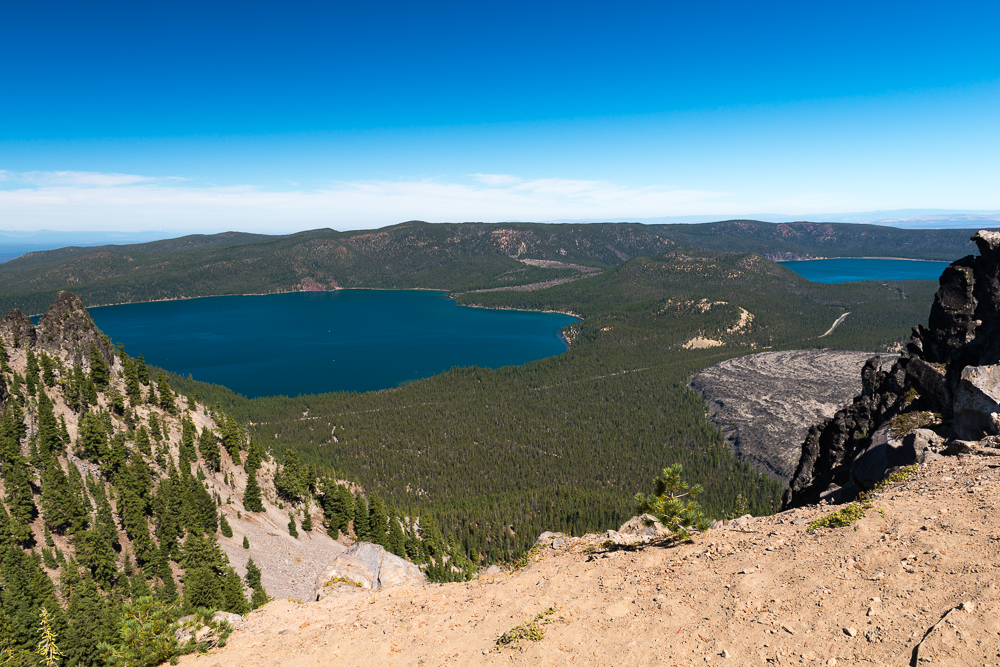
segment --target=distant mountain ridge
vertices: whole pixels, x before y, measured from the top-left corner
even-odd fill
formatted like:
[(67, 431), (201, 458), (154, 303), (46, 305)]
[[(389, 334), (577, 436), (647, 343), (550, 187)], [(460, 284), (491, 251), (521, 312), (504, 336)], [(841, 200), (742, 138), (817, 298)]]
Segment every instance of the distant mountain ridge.
[(638, 255), (652, 257), (672, 248), (691, 247), (730, 252), (753, 252), (773, 260), (875, 256), (952, 261), (973, 251), (969, 238), (975, 230), (912, 230), (844, 223), (766, 223), (747, 219), (703, 224), (647, 225), (633, 223), (555, 224), (525, 223), (484, 223), (436, 224), (414, 221), (380, 229), (343, 232), (323, 229), (282, 236), (229, 232), (212, 235), (194, 235), (140, 244), (65, 248), (25, 255), (0, 265), (0, 281), (5, 286), (0, 299), (0, 312), (17, 307), (28, 313), (40, 313), (63, 288), (79, 294), (87, 306), (216, 295), (346, 288), (429, 288), (463, 291), (530, 284), (565, 277), (567, 270), (526, 264), (521, 259), (547, 260), (605, 269)]

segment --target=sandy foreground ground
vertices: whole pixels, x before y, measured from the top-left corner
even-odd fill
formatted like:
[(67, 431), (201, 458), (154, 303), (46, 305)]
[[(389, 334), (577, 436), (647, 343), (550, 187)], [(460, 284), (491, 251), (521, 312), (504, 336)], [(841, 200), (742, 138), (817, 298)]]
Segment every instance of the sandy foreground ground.
[[(185, 667), (249, 667), (335, 665), (705, 665), (1000, 665), (1000, 521), (995, 514), (1000, 495), (1000, 457), (967, 457), (930, 463), (880, 494), (864, 519), (851, 527), (806, 532), (806, 522), (830, 512), (830, 507), (813, 507), (730, 524), (696, 537), (694, 544), (604, 547), (605, 536), (594, 535), (542, 550), (530, 565), (516, 572), (482, 577), (475, 582), (364, 592), (347, 585), (320, 602), (275, 601), (250, 614), (221, 650), (180, 660)], [(551, 608), (541, 638), (498, 649), (500, 636)]]

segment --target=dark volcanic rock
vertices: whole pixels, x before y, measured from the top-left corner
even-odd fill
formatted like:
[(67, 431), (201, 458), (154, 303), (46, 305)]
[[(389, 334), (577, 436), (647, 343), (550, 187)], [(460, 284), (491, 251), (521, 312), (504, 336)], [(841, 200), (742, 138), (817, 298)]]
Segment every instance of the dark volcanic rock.
[(708, 403), (711, 421), (720, 427), (734, 452), (762, 472), (784, 483), (789, 482), (800, 459), (801, 445), (811, 425), (829, 419), (862, 390), (861, 369), (872, 353), (820, 350), (799, 350), (759, 353), (727, 360), (705, 369), (693, 378), (691, 385)]
[[(972, 237), (980, 251), (979, 257), (967, 256), (953, 263), (944, 270), (926, 328), (918, 325), (901, 357), (889, 369), (877, 357), (866, 364), (862, 372), (863, 392), (825, 424), (812, 427), (803, 445), (799, 463), (784, 499), (784, 506), (791, 507), (814, 503), (836, 491), (838, 500), (849, 500), (854, 493), (871, 488), (874, 478), (881, 478), (892, 466), (878, 473), (878, 457), (859, 462), (875, 443), (874, 435), (890, 425), (888, 437), (903, 438), (916, 427), (933, 423), (941, 436), (975, 440), (1000, 433), (1000, 369), (994, 367), (1000, 360), (1000, 233), (981, 231)], [(883, 452), (886, 465), (902, 465), (915, 462), (920, 454), (912, 447)]]
[(97, 327), (80, 298), (74, 294), (64, 291), (59, 291), (54, 302), (36, 327), (38, 348), (50, 352), (65, 351), (73, 357), (74, 362), (83, 364), (92, 343), (97, 345), (105, 361), (109, 366), (113, 365), (114, 351), (110, 342)]
[(79, 297), (61, 290), (46, 314), (42, 316), (37, 327), (20, 310), (15, 309), (0, 320), (0, 335), (5, 345), (48, 352), (60, 356), (64, 354), (87, 369), (89, 365), (88, 353), (92, 343), (97, 346), (106, 363), (111, 366), (114, 360), (114, 350), (110, 342), (97, 327)]

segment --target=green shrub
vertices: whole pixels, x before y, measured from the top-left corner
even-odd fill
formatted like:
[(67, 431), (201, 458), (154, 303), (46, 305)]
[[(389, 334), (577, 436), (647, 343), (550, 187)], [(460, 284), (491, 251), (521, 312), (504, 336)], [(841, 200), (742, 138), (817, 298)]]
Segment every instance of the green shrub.
[[(699, 484), (691, 487), (681, 479), (683, 468), (681, 464), (674, 464), (662, 470), (659, 476), (654, 479), (654, 493), (647, 496), (637, 492), (634, 500), (637, 511), (641, 514), (650, 514), (681, 540), (690, 540), (692, 531), (705, 532), (711, 527), (708, 518), (704, 516), (702, 509), (695, 499), (703, 490)], [(647, 524), (652, 525), (652, 521), (647, 519)]]

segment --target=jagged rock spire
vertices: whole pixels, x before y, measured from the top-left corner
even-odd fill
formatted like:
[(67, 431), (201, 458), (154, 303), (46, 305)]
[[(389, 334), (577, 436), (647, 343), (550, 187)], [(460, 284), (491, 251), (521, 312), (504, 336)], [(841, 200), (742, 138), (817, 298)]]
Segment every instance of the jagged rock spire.
[(43, 351), (61, 356), (65, 354), (76, 363), (88, 366), (87, 357), (91, 343), (95, 344), (109, 366), (113, 364), (114, 352), (112, 345), (97, 327), (80, 298), (71, 292), (60, 291), (46, 314), (42, 316), (37, 327), (17, 308), (0, 320), (0, 334), (6, 345)]
[[(935, 427), (941, 436), (975, 439), (1000, 431), (1000, 387), (993, 387), (992, 377), (1000, 375), (1000, 289), (1000, 232), (980, 231), (972, 237), (981, 254), (962, 257), (943, 271), (926, 328), (918, 325), (904, 351), (891, 367), (883, 370), (882, 359), (875, 357), (862, 370), (864, 391), (826, 423), (812, 428), (804, 443), (799, 463), (784, 499), (785, 507), (813, 504), (823, 498), (847, 500), (870, 487), (872, 472), (869, 464), (863, 480), (858, 473), (873, 457), (873, 446), (902, 447), (883, 432), (894, 418), (920, 413), (941, 420)], [(893, 456), (881, 456), (899, 466), (900, 456), (916, 459), (916, 452), (892, 451)], [(995, 404), (996, 419), (988, 410)]]

